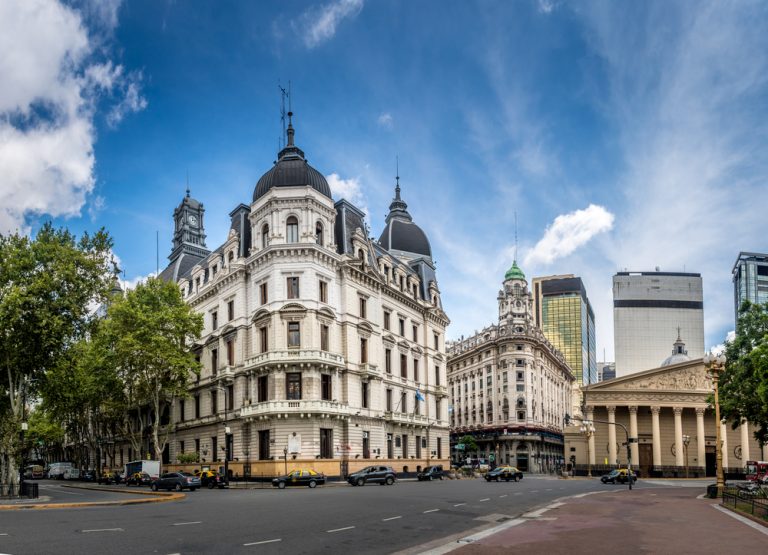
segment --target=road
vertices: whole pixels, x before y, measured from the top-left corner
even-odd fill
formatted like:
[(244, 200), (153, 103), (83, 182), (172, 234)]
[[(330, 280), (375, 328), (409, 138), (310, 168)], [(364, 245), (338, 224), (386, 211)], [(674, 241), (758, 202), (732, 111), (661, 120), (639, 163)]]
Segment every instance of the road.
[(391, 553), (464, 531), (513, 518), (560, 497), (605, 489), (620, 490), (622, 486), (603, 485), (597, 480), (562, 480), (546, 477), (527, 476), (521, 482), (488, 483), (480, 479), (430, 482), (399, 482), (393, 486), (324, 486), (312, 490), (305, 488), (238, 490), (202, 490), (191, 492), (181, 501), (142, 505), (36, 511), (7, 511), (0, 517), (0, 553), (12, 554), (123, 553), (363, 553), (380, 554)]

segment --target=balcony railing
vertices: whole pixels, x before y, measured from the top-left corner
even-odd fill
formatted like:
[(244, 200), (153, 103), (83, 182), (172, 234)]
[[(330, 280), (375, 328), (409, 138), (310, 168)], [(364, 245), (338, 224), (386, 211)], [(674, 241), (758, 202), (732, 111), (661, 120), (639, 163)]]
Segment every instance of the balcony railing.
[(270, 351), (256, 355), (246, 360), (245, 367), (250, 368), (266, 365), (275, 364), (306, 363), (326, 364), (338, 366), (345, 366), (344, 356), (319, 350), (292, 349), (291, 350)]
[(376, 365), (368, 363), (364, 363), (360, 365), (360, 370), (364, 375), (368, 375), (374, 377), (379, 377), (381, 374)]
[(384, 417), (385, 419), (398, 424), (414, 425), (425, 426), (429, 424), (429, 418), (426, 416), (413, 414), (394, 412), (385, 412)]
[(332, 401), (318, 400), (274, 400), (258, 403), (254, 403), (248, 406), (243, 406), (240, 410), (240, 416), (243, 418), (259, 418), (273, 416), (282, 416), (286, 418), (291, 415), (307, 415), (320, 414), (333, 417), (348, 416), (351, 410), (348, 405)]

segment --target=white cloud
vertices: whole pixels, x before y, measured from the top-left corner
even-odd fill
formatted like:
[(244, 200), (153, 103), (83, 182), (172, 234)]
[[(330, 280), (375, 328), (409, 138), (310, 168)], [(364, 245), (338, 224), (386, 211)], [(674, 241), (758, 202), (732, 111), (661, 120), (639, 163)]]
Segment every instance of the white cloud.
[[(143, 107), (138, 89), (131, 91), (130, 79), (125, 77), (122, 66), (98, 59), (102, 54), (102, 48), (97, 53), (94, 46), (100, 40), (85, 26), (79, 13), (56, 0), (30, 0), (18, 3), (0, 2), (0, 93), (0, 232), (28, 231), (27, 217), (45, 214), (55, 217), (78, 216), (93, 189), (95, 160), (93, 150), (96, 137), (93, 122), (97, 103), (102, 96), (122, 87), (135, 96), (128, 106)], [(109, 21), (119, 4), (113, 1), (114, 12), (108, 11), (104, 15)]]
[(357, 178), (342, 179), (338, 174), (332, 173), (326, 177), (333, 196), (338, 199), (344, 198), (359, 208), (365, 213), (367, 222), (369, 220), (369, 215), (368, 210), (359, 179)]
[(306, 47), (311, 49), (332, 38), (335, 34), (338, 26), (344, 19), (353, 18), (360, 12), (363, 6), (363, 0), (336, 0), (317, 8), (311, 8), (305, 11), (294, 24), (294, 30), (302, 36)]
[(554, 0), (538, 0), (538, 11), (541, 13), (548, 14), (552, 12), (557, 6), (557, 2)]
[(591, 204), (585, 209), (558, 216), (546, 230), (543, 236), (535, 246), (527, 254), (525, 258), (525, 265), (550, 264), (555, 260), (568, 255), (591, 240), (595, 235), (609, 230), (613, 227), (614, 215), (601, 206)]
[(393, 125), (393, 116), (389, 113), (383, 113), (378, 116), (377, 122), (380, 126), (388, 129), (392, 129)]

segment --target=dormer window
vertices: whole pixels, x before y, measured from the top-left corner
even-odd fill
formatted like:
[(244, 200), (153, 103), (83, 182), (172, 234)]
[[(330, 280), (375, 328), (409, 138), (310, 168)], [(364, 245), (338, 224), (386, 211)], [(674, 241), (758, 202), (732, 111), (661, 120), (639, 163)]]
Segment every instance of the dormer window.
[(286, 228), (286, 238), (288, 243), (298, 243), (298, 219), (294, 216), (292, 216), (287, 219)]
[(322, 246), (323, 246), (323, 228), (322, 223), (318, 221), (316, 224), (315, 232), (316, 240), (316, 244)]
[(233, 262), (234, 258), (234, 251), (229, 251), (228, 256), (228, 261), (229, 263)]

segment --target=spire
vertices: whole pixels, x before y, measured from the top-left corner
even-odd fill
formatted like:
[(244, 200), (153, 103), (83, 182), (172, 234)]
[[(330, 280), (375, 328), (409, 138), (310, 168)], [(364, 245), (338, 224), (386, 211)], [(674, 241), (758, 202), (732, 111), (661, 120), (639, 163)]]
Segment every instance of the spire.
[(292, 123), (292, 118), (293, 112), (289, 111), (287, 114), (288, 118), (287, 137), (287, 146), (290, 147), (294, 146), (294, 136), (295, 132)]
[(399, 183), (399, 158), (396, 156), (396, 180), (395, 195), (389, 207), (389, 213), (385, 220), (388, 224), (393, 218), (409, 221), (413, 220), (407, 210), (407, 204), (401, 199), (401, 189)]
[(189, 173), (187, 170), (186, 181), (186, 197), (189, 198), (190, 196), (189, 177)]

